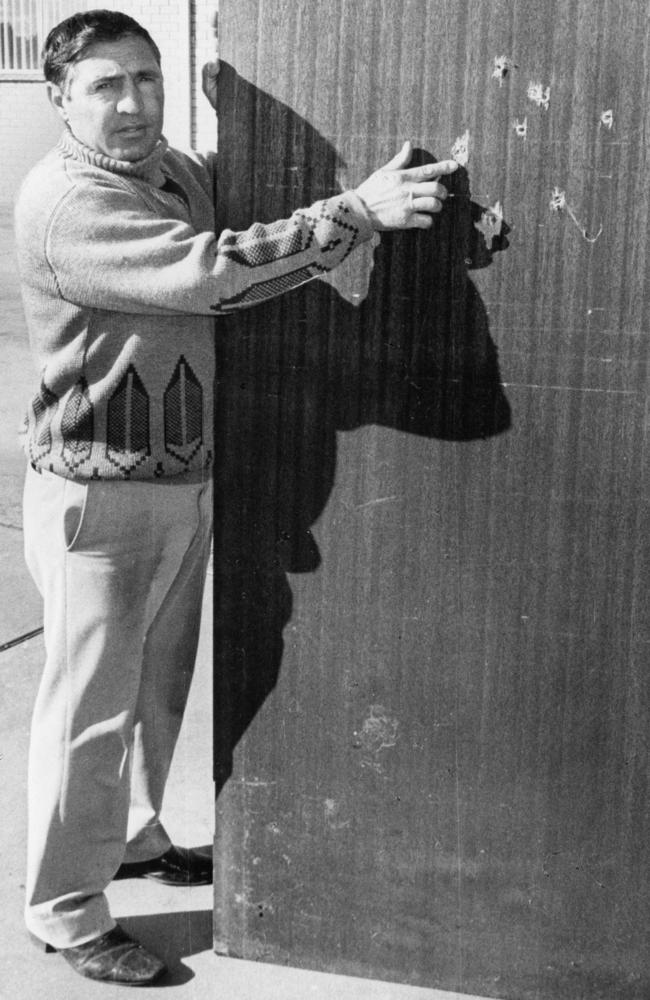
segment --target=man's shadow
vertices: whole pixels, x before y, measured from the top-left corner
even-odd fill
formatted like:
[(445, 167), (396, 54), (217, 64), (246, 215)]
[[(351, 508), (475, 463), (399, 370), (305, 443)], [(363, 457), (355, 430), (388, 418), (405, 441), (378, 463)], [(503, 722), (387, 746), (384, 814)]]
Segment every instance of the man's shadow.
[[(471, 200), (468, 174), (462, 169), (445, 180), (452, 194), (431, 230), (384, 234), (373, 253), (352, 255), (346, 274), (332, 276), (339, 290), (318, 279), (270, 303), (217, 320), (214, 693), (216, 794), (231, 774), (234, 748), (277, 682), (283, 654), (283, 630), (292, 616), (292, 596), (286, 573), (314, 572), (322, 559), (310, 529), (324, 510), (336, 477), (336, 433), (374, 424), (443, 441), (469, 441), (500, 434), (510, 427), (510, 409), (501, 384), (496, 348), (490, 336), (486, 309), (469, 275), (470, 269), (489, 266), (495, 251), (507, 248), (507, 226)], [(216, 231), (287, 217), (294, 209), (342, 190), (339, 178), (346, 167), (330, 142), (293, 110), (240, 77), (228, 64), (222, 64), (219, 79), (219, 154)], [(424, 150), (417, 150), (412, 165), (435, 159)]]

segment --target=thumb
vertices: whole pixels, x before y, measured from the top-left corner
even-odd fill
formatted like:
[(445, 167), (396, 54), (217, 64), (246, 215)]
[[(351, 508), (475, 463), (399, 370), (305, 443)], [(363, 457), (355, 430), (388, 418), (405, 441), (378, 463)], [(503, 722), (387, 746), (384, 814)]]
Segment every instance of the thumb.
[(404, 144), (401, 149), (382, 169), (387, 170), (397, 170), (405, 168), (411, 160), (412, 152), (412, 147), (410, 141), (407, 140)]

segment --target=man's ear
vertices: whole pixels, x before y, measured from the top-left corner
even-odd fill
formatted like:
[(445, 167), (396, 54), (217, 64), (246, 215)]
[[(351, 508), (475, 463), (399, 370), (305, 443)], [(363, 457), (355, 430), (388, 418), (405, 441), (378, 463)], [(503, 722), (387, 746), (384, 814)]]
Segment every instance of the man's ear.
[(64, 107), (64, 95), (60, 86), (51, 82), (47, 82), (46, 86), (48, 98), (51, 104), (63, 120), (67, 122), (67, 114)]

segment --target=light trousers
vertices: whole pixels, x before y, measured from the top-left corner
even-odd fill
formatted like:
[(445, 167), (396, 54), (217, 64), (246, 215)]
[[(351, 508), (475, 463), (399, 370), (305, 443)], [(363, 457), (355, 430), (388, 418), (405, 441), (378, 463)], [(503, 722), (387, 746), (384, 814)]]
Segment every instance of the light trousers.
[(212, 523), (212, 483), (74, 481), (28, 469), (23, 499), (26, 561), (43, 598), (46, 662), (33, 714), (28, 773), (28, 837), (26, 925), (33, 934), (59, 949), (90, 941), (115, 926), (104, 891), (122, 862), (146, 860), (161, 855), (171, 845), (160, 819), (164, 789), (187, 698), (195, 661)]

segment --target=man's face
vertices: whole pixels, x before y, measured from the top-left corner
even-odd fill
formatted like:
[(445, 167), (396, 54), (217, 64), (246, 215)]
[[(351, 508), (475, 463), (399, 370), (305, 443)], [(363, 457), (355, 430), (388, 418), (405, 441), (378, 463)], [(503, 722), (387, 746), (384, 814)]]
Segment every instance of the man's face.
[(49, 84), (50, 100), (68, 124), (75, 137), (91, 149), (118, 159), (133, 161), (141, 159), (153, 150), (162, 133), (164, 96), (162, 74), (152, 49), (144, 38), (130, 35), (113, 42), (100, 42), (89, 47), (81, 60), (70, 67), (63, 88)]

